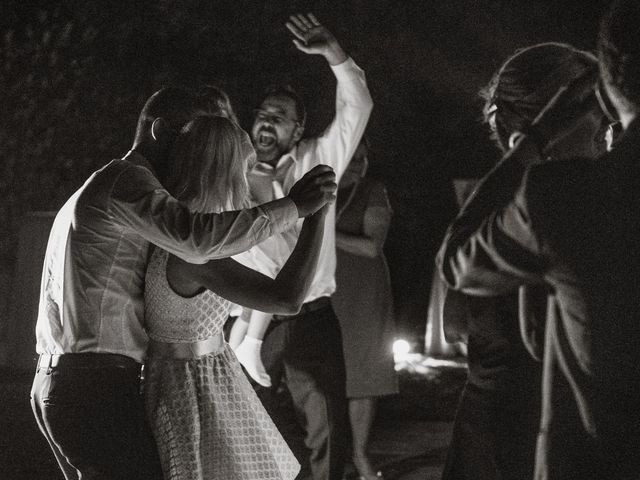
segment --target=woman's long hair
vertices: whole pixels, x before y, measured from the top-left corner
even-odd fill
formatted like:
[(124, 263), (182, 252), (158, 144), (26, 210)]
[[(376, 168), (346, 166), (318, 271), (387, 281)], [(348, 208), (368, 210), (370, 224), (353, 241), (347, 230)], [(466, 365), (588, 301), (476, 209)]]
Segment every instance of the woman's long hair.
[(217, 212), (244, 208), (249, 202), (249, 191), (246, 173), (255, 161), (256, 156), (248, 135), (230, 119), (219, 116), (201, 116), (186, 124), (175, 143), (171, 153), (171, 171), (166, 183), (168, 191), (179, 200), (186, 202), (191, 210), (199, 212)]
[(559, 89), (573, 80), (584, 75), (592, 75), (595, 84), (598, 73), (597, 58), (589, 52), (576, 49), (569, 44), (550, 42), (535, 45), (518, 50), (504, 62), (486, 87), (481, 90), (480, 95), (485, 101), (483, 112), (485, 121), (489, 124), (492, 131), (492, 137), (503, 151), (508, 150), (508, 142), (510, 135), (516, 131), (524, 130), (531, 123)]

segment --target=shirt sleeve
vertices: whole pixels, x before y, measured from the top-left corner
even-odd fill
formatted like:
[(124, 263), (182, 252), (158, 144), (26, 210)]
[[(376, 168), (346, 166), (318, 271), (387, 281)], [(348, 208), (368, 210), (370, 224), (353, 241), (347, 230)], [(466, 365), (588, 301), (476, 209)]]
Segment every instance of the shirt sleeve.
[(234, 260), (247, 267), (257, 271), (272, 278), (275, 278), (286, 261), (288, 254), (283, 253), (282, 250), (286, 244), (278, 233), (248, 250), (233, 256)]
[(191, 212), (185, 205), (172, 197), (146, 168), (133, 166), (124, 170), (118, 177), (113, 186), (109, 206), (109, 215), (124, 228), (129, 228), (150, 242), (191, 263), (204, 263), (209, 260), (228, 257), (246, 250), (274, 234), (283, 232), (293, 227), (298, 219), (298, 213), (294, 202), (286, 197), (250, 209), (207, 214)]
[(474, 295), (492, 296), (508, 293), (525, 283), (542, 283), (544, 273), (544, 264), (542, 247), (534, 232), (527, 206), (526, 195), (527, 175), (512, 199), (505, 206), (490, 213), (475, 226), (465, 218), (463, 210), (448, 231), (437, 258), (437, 262), (441, 277), (452, 288)]
[(311, 157), (315, 162), (305, 166), (305, 171), (320, 163), (328, 164), (333, 168), (338, 179), (342, 175), (358, 145), (366, 127), (373, 106), (373, 102), (367, 86), (364, 72), (355, 63), (352, 58), (348, 58), (345, 62), (331, 67), (337, 80), (336, 93), (336, 109), (334, 118), (322, 135), (309, 141), (307, 147), (311, 149), (313, 153)]

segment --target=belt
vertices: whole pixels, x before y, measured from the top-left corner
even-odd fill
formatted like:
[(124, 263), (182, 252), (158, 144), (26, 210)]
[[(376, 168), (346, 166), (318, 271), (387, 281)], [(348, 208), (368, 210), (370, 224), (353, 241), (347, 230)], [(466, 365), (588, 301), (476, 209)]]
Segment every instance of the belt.
[(36, 371), (46, 368), (48, 374), (53, 368), (76, 369), (90, 369), (113, 368), (119, 368), (139, 371), (141, 365), (131, 358), (124, 355), (107, 353), (80, 353), (48, 354), (44, 353), (39, 356)]
[(293, 315), (274, 315), (273, 318), (274, 320), (279, 321), (289, 320), (299, 316), (325, 308), (329, 307), (331, 303), (330, 297), (324, 296), (318, 298), (314, 300), (303, 304), (300, 310), (297, 314)]
[(183, 359), (192, 359), (212, 353), (217, 354), (221, 352), (224, 347), (225, 343), (222, 333), (221, 333), (205, 340), (193, 342), (181, 343), (172, 343), (150, 340), (148, 353), (150, 357), (160, 358)]

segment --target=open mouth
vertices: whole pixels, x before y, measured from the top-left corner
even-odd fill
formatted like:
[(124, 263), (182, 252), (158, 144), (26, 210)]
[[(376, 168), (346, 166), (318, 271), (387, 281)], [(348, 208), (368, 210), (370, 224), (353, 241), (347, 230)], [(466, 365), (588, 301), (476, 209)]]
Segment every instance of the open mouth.
[(264, 148), (269, 148), (276, 144), (276, 136), (271, 132), (262, 130), (258, 133), (257, 140), (257, 146)]

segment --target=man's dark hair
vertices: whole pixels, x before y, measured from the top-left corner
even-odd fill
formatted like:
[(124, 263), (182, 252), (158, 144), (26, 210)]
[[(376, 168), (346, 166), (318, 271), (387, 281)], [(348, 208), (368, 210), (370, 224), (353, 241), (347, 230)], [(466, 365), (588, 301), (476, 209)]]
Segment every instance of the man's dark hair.
[(302, 98), (291, 85), (271, 85), (265, 89), (259, 101), (259, 106), (267, 97), (276, 96), (282, 96), (290, 98), (294, 101), (297, 118), (299, 125), (304, 127), (306, 122), (306, 109)]
[(138, 119), (136, 136), (142, 135), (144, 129), (158, 117), (162, 117), (172, 129), (178, 131), (189, 121), (196, 116), (201, 115), (206, 113), (206, 105), (204, 105), (202, 99), (194, 92), (185, 88), (176, 86), (169, 86), (161, 89), (154, 93), (147, 101), (142, 109)]
[[(207, 105), (203, 98), (192, 91), (181, 87), (169, 86), (161, 89), (153, 94), (147, 101), (141, 111), (137, 123), (135, 143), (141, 142), (150, 130), (155, 119), (161, 117), (176, 134), (191, 120), (207, 113)], [(152, 161), (159, 179), (163, 182), (169, 167), (167, 163), (169, 159), (169, 155), (162, 155)]]
[(598, 52), (601, 74), (604, 80), (623, 96), (620, 100), (624, 105), (632, 111), (637, 111), (640, 107), (640, 2), (636, 0), (618, 0), (613, 3), (601, 22), (598, 41)]

